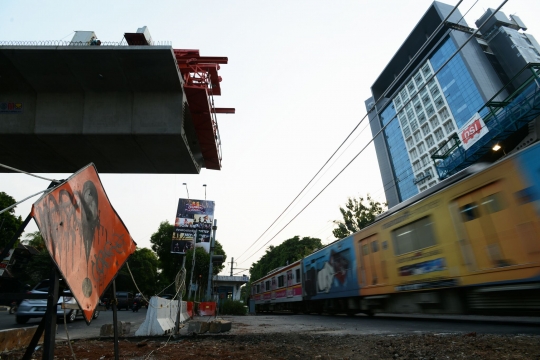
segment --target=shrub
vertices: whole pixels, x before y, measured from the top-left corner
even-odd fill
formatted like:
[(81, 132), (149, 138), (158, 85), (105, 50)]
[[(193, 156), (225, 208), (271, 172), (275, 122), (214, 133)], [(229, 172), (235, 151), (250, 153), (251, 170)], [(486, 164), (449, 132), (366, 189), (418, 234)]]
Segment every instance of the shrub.
[(219, 303), (219, 313), (225, 315), (246, 315), (247, 311), (247, 307), (245, 305), (242, 301), (236, 301), (227, 299)]

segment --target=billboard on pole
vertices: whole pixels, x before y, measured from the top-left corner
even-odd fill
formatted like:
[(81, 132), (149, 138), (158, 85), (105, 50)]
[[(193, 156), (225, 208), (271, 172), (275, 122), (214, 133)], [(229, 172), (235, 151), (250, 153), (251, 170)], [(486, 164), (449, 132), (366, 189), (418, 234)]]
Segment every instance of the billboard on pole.
[(194, 247), (203, 247), (208, 253), (210, 248), (210, 239), (211, 231), (214, 215), (214, 201), (190, 199), (186, 199), (180, 198), (178, 204), (175, 220), (175, 226), (172, 239), (171, 250), (172, 253), (184, 254), (188, 250)]

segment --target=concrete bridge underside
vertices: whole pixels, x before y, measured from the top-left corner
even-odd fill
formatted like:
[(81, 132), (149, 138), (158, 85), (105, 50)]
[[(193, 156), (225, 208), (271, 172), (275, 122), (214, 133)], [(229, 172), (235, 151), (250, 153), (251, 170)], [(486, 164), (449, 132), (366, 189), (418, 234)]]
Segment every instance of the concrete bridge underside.
[[(0, 163), (29, 172), (72, 173), (93, 161), (100, 173), (172, 173), (195, 174), (205, 165), (183, 87), (183, 82), (171, 46), (100, 46), (71, 47), (67, 46), (1, 46), (0, 51)], [(1, 166), (0, 172), (11, 172)]]

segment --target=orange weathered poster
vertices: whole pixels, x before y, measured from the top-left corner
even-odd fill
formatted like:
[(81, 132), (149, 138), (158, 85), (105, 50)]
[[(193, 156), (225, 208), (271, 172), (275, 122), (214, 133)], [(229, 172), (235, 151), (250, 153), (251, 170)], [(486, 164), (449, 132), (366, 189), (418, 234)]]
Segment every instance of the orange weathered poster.
[(52, 191), (44, 195), (33, 204), (32, 215), (38, 226), (51, 256), (59, 269), (62, 277), (67, 283), (84, 314), (85, 320), (89, 323), (103, 293), (128, 258), (136, 250), (136, 245), (124, 224), (110, 203), (94, 165), (90, 163)]

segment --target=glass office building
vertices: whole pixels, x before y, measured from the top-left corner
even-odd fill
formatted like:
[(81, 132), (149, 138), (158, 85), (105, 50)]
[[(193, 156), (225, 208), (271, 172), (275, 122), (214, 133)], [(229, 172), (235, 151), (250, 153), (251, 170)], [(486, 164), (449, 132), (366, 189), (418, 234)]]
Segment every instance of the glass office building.
[[(457, 10), (447, 20), (451, 25), (438, 28), (439, 24), (451, 13), (453, 7), (439, 2), (434, 2), (380, 75), (371, 88), (372, 97), (365, 102), (373, 136), (388, 205), (393, 206), (440, 182), (432, 155), (450, 146), (449, 139), (456, 138), (459, 131), (479, 110), (489, 100), (500, 90), (512, 75), (500, 70), (505, 68), (484, 39), (476, 37), (466, 42), (474, 29), (469, 28)], [(499, 22), (493, 22), (488, 30), (512, 25), (514, 31), (521, 29), (521, 20), (508, 19), (500, 11), (495, 17)], [(502, 100), (509, 94), (503, 90), (496, 98)], [(425, 45), (426, 34), (433, 34)], [(463, 44), (462, 50), (452, 57)], [(527, 35), (524, 40), (535, 39)]]

